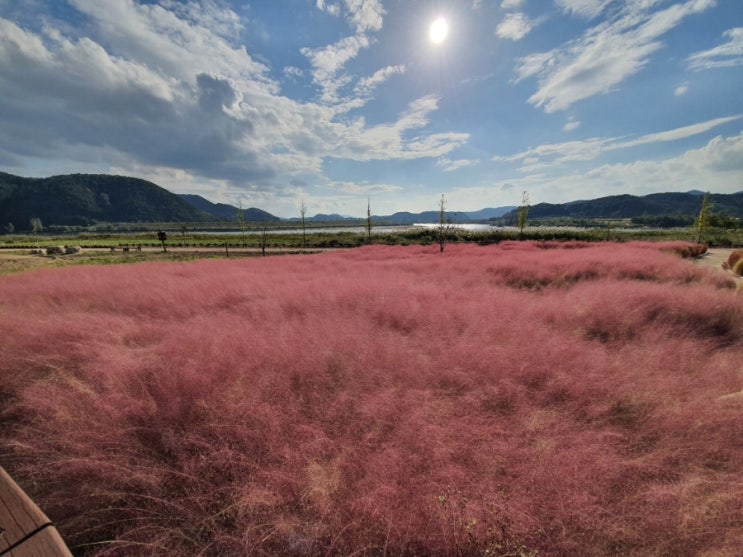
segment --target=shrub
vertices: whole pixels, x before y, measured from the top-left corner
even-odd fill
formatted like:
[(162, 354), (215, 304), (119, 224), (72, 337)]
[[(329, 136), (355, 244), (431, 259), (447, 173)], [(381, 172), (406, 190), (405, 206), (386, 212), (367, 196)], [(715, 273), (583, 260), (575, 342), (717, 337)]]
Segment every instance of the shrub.
[(741, 275), (741, 272), (734, 270), (739, 266), (738, 263), (743, 260), (743, 250), (734, 250), (729, 256), (727, 260), (722, 264), (723, 268), (731, 270), (736, 274)]

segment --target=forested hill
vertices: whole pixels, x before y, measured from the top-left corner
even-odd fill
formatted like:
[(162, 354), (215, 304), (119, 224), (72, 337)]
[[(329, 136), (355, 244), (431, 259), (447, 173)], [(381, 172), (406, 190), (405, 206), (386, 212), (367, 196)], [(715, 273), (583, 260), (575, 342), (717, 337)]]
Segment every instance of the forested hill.
[[(554, 218), (588, 219), (593, 218), (633, 218), (645, 216), (678, 215), (676, 216), (694, 217), (698, 215), (702, 204), (703, 192), (694, 191), (685, 193), (672, 192), (652, 194), (644, 196), (622, 195), (604, 197), (591, 200), (583, 200), (560, 204), (539, 203), (531, 206), (528, 215), (529, 219)], [(709, 198), (713, 213), (739, 218), (743, 217), (743, 191), (732, 194), (710, 194)], [(509, 216), (515, 214), (514, 210)]]
[(136, 178), (110, 175), (76, 174), (56, 176), (45, 178), (26, 178), (0, 172), (0, 226), (7, 229), (9, 224), (17, 231), (27, 230), (31, 227), (30, 220), (38, 218), (44, 226), (53, 225), (85, 226), (99, 222), (193, 222), (214, 220), (214, 217), (195, 208), (175, 194), (151, 182)]
[[(213, 203), (199, 195), (189, 194), (178, 194), (178, 196), (190, 205), (207, 213), (218, 219), (226, 221), (236, 221), (239, 208), (232, 205), (220, 203)], [(280, 221), (281, 219), (261, 209), (251, 207), (243, 210), (244, 218), (246, 222), (259, 222)]]

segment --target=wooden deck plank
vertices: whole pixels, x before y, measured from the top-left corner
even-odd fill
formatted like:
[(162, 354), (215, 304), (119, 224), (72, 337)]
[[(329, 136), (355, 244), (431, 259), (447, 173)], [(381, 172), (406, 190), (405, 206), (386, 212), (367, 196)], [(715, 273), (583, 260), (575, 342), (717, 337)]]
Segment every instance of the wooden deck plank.
[(0, 469), (0, 532), (0, 554), (4, 557), (73, 557), (58, 532), (47, 517), (13, 480), (1, 466)]

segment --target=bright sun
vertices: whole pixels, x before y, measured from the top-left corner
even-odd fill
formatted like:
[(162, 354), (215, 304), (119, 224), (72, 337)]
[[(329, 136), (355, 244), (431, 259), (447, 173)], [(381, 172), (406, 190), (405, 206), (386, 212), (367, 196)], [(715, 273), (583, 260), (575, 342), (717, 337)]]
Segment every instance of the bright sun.
[(448, 34), (449, 28), (448, 23), (444, 17), (439, 17), (430, 25), (429, 32), (429, 39), (435, 44), (439, 44), (443, 42), (446, 38)]

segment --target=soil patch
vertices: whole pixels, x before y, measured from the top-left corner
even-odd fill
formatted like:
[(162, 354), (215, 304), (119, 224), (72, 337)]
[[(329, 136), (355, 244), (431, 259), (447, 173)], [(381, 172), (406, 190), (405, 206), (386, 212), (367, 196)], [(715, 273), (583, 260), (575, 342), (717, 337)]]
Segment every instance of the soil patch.
[(725, 274), (735, 280), (739, 289), (743, 287), (743, 278), (735, 274), (731, 271), (723, 268), (722, 265), (728, 258), (735, 249), (723, 248), (711, 248), (704, 254), (692, 259), (693, 263), (699, 266), (715, 270)]

